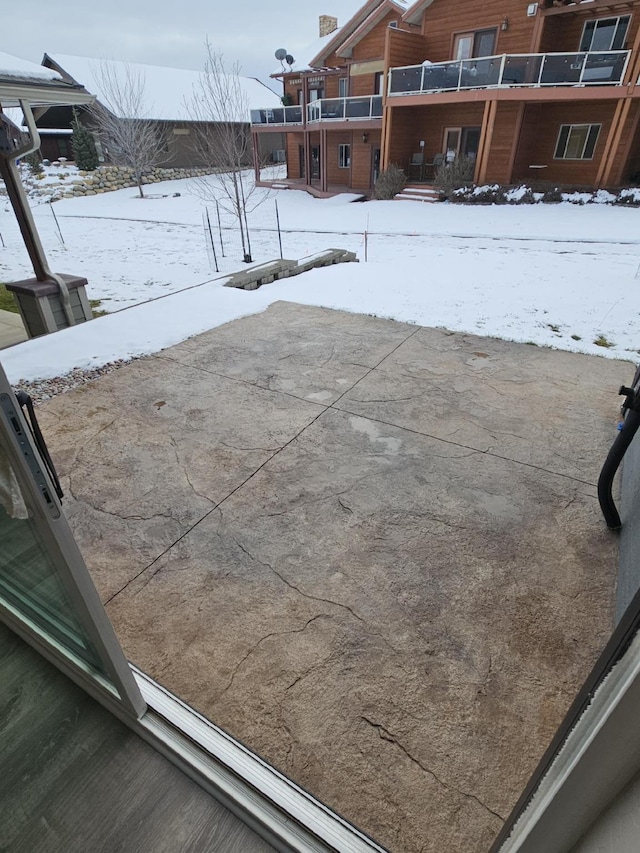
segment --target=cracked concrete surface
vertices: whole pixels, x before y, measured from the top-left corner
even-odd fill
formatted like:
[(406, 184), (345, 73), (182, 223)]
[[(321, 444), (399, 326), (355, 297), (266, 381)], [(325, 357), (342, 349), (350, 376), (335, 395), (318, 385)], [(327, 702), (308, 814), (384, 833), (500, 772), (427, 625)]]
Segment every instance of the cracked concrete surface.
[(629, 377), (629, 364), (279, 302), (262, 314), (239, 320), (121, 369), (39, 407), (39, 415), (70, 496), (64, 506), (125, 650), (133, 661), (391, 849), (400, 853), (486, 852), (612, 628), (616, 551), (599, 515), (594, 481), (615, 432), (617, 387)]

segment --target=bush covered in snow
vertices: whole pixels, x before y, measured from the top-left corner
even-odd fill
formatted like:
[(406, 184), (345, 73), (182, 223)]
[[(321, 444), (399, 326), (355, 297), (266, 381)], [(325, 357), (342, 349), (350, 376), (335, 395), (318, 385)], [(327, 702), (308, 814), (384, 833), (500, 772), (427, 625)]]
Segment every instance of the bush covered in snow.
[(437, 168), (434, 180), (434, 187), (442, 192), (441, 193), (449, 200), (458, 190), (464, 190), (473, 186), (473, 179), (475, 168), (475, 159), (465, 156), (460, 156), (450, 163), (446, 163)]
[(552, 187), (543, 192), (535, 191), (526, 185), (514, 187), (506, 187), (496, 184), (470, 187), (463, 187), (453, 191), (450, 196), (450, 201), (467, 204), (513, 204), (517, 205), (543, 203), (569, 203), (577, 205), (597, 204), (633, 206), (640, 206), (640, 188), (628, 188), (614, 192), (602, 189), (591, 191), (564, 191), (559, 187)]

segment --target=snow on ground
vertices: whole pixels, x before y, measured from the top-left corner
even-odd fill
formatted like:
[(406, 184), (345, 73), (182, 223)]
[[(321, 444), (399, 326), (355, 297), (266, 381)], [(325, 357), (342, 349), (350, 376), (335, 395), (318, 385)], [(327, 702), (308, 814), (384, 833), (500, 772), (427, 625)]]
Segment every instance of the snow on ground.
[[(637, 359), (640, 346), (640, 257), (639, 210), (596, 205), (472, 206), (410, 202), (351, 203), (352, 195), (317, 201), (301, 191), (256, 192), (266, 200), (249, 215), (253, 259), (257, 264), (280, 256), (275, 225), (275, 200), (279, 207), (284, 256), (298, 259), (332, 246), (356, 251), (362, 263), (321, 269), (247, 293), (223, 287), (224, 274), (243, 268), (241, 246), (231, 215), (221, 212), (225, 258), (221, 252), (215, 204), (208, 205), (220, 269), (218, 278), (209, 260), (202, 220), (203, 203), (193, 194), (190, 180), (151, 185), (147, 200), (136, 199), (136, 188), (55, 203), (65, 245), (60, 240), (49, 204), (33, 208), (53, 269), (87, 276), (90, 298), (99, 298), (110, 316), (2, 351), (0, 358), (12, 381), (58, 375), (76, 367), (94, 367), (116, 359), (153, 352), (232, 319), (265, 309), (271, 302), (282, 299), (479, 334), (632, 360)], [(30, 277), (32, 273), (9, 205), (0, 203), (0, 281)], [(368, 260), (365, 264), (364, 231), (368, 231)], [(594, 344), (598, 338), (610, 348)]]

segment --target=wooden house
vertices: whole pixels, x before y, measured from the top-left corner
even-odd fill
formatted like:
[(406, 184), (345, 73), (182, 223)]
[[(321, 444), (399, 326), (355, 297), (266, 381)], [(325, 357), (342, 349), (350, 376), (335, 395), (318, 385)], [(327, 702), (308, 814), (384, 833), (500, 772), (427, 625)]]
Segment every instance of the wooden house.
[[(383, 50), (383, 114), (376, 128), (368, 128), (358, 137), (351, 131), (352, 159), (347, 186), (365, 190), (372, 186), (378, 170), (394, 163), (404, 169), (411, 180), (430, 181), (438, 164), (465, 155), (473, 161), (475, 183), (512, 184), (520, 181), (579, 186), (616, 186), (637, 181), (640, 174), (640, 86), (640, 2), (636, 0), (484, 0), (418, 0), (394, 20), (390, 2), (368, 3), (313, 62), (331, 64), (342, 58), (345, 71), (331, 71), (340, 78), (356, 58), (356, 49), (369, 50), (369, 62)], [(288, 138), (289, 178), (317, 177), (314, 150), (325, 165), (324, 185), (331, 185), (336, 175), (337, 144), (338, 124), (309, 121), (319, 109), (306, 101), (306, 112), (296, 140)], [(354, 159), (366, 135), (377, 153), (367, 182), (360, 156), (357, 166)], [(363, 37), (363, 22), (374, 14), (379, 20)], [(307, 162), (295, 153), (309, 136)], [(316, 69), (299, 75), (299, 80), (320, 72)], [(291, 90), (290, 75), (284, 75), (286, 92)], [(349, 75), (349, 95), (353, 93), (353, 78)]]

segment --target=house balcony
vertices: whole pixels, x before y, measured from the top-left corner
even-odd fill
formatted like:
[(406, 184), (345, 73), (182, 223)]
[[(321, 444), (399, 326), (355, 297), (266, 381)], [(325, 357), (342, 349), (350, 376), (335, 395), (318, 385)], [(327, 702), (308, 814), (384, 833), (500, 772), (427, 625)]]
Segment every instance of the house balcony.
[(303, 106), (295, 105), (293, 106), (285, 106), (277, 108), (270, 108), (251, 110), (251, 123), (252, 127), (258, 127), (262, 129), (272, 128), (282, 128), (282, 126), (297, 125), (301, 126), (303, 123)]
[(389, 98), (471, 91), (480, 89), (521, 88), (608, 86), (622, 85), (631, 51), (622, 51), (504, 55), (392, 68), (389, 77)]
[(329, 99), (320, 99), (307, 105), (307, 123), (312, 124), (323, 122), (381, 121), (383, 113), (383, 99), (381, 95), (341, 98)]

